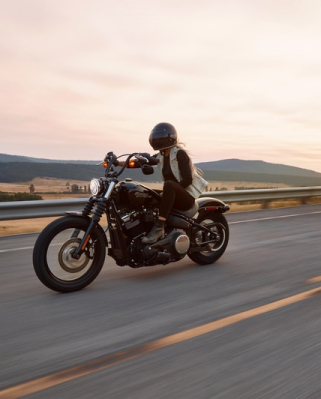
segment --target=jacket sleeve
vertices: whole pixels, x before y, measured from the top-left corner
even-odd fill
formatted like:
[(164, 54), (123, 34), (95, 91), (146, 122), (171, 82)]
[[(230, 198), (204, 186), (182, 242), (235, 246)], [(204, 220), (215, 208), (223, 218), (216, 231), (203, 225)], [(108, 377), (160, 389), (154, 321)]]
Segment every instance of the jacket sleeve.
[(182, 178), (180, 182), (179, 183), (181, 186), (185, 188), (192, 184), (192, 172), (190, 160), (188, 156), (185, 151), (181, 150), (180, 149), (177, 153), (177, 159), (179, 171)]

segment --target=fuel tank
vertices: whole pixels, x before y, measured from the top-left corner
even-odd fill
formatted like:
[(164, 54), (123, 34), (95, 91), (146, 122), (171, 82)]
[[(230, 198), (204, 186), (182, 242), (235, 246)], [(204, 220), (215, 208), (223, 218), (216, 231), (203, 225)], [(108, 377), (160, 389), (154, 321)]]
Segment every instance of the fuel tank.
[(131, 181), (122, 181), (117, 184), (115, 188), (114, 192), (118, 206), (123, 207), (128, 207), (126, 206), (134, 207), (143, 205), (148, 206), (157, 204), (160, 200), (160, 195), (153, 190), (137, 182)]

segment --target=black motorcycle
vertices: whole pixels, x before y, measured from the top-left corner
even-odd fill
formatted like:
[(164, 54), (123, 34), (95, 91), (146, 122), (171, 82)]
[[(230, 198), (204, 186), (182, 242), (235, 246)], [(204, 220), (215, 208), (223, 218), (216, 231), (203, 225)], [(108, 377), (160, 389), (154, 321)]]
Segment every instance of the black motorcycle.
[[(204, 197), (197, 199), (194, 206), (187, 211), (172, 210), (166, 222), (164, 238), (152, 244), (143, 244), (142, 239), (151, 229), (158, 216), (161, 194), (161, 190), (153, 190), (128, 178), (120, 182), (118, 178), (126, 168), (140, 168), (145, 175), (152, 174), (157, 160), (149, 155), (138, 153), (126, 154), (118, 157), (110, 151), (102, 162), (105, 168), (105, 176), (90, 182), (91, 195), (82, 212), (69, 212), (64, 216), (50, 223), (40, 234), (34, 246), (33, 257), (34, 270), (42, 283), (50, 289), (60, 292), (70, 292), (82, 289), (88, 285), (98, 276), (105, 262), (106, 250), (119, 266), (127, 265), (133, 268), (158, 265), (163, 265), (181, 260), (186, 255), (193, 261), (201, 265), (212, 264), (222, 256), (227, 246), (229, 238), (229, 227), (223, 213), (229, 210), (229, 206), (216, 198)], [(107, 218), (106, 228), (102, 227), (101, 219), (105, 213)], [(119, 158), (125, 156), (127, 160), (119, 162)]]

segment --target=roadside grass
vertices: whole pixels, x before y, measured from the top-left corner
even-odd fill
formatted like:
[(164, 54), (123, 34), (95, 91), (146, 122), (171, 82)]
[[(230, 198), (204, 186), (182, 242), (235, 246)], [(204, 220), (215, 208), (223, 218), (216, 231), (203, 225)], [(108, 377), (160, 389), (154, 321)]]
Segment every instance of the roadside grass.
[(51, 218), (27, 219), (14, 220), (4, 221), (0, 221), (0, 237), (3, 236), (16, 235), (21, 234), (36, 233), (42, 231), (46, 225), (47, 225), (52, 221), (56, 219), (56, 217)]

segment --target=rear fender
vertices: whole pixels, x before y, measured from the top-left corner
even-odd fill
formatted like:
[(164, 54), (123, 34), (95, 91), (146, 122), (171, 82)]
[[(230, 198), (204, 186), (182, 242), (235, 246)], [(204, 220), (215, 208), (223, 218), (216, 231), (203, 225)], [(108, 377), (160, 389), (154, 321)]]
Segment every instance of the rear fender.
[(210, 212), (224, 213), (226, 212), (231, 208), (222, 201), (218, 199), (210, 197), (202, 197), (197, 199), (196, 200), (196, 201), (199, 207), (198, 212), (200, 212), (198, 213), (212, 211)]

